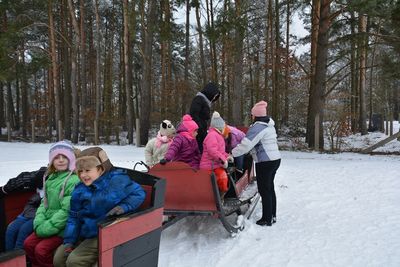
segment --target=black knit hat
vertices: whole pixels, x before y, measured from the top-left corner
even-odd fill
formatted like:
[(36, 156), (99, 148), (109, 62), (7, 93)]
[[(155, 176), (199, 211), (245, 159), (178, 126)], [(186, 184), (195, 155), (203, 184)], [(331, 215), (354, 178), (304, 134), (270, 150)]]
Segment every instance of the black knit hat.
[(208, 82), (210, 83), (206, 84), (201, 92), (211, 101), (214, 102), (218, 99), (220, 95), (220, 91), (217, 84), (212, 82)]

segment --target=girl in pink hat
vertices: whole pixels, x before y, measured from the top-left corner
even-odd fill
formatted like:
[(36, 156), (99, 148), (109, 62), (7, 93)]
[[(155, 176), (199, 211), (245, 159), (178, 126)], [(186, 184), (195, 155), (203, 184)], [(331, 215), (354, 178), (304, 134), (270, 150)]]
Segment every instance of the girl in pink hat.
[(264, 101), (260, 101), (254, 105), (251, 111), (253, 122), (246, 135), (242, 140), (240, 144), (235, 147), (232, 151), (232, 156), (237, 157), (250, 152), (255, 163), (257, 179), (258, 190), (262, 199), (262, 218), (255, 223), (261, 226), (270, 226), (276, 222), (276, 196), (274, 188), (274, 180), (276, 172), (280, 166), (281, 156), (278, 148), (276, 131), (274, 126), (275, 124), (273, 120), (267, 116), (267, 108), (268, 104)]
[(78, 176), (74, 173), (76, 160), (74, 148), (70, 142), (65, 140), (55, 143), (50, 147), (49, 156), (48, 176), (43, 184), (44, 194), (43, 199), (36, 213), (33, 223), (34, 232), (24, 241), (24, 247), (27, 257), (30, 262), (32, 267), (53, 267), (53, 255), (58, 246), (62, 244), (63, 240), (64, 231), (70, 207), (71, 194), (75, 186), (79, 181)]
[(164, 164), (170, 161), (181, 161), (189, 164), (192, 168), (199, 169), (200, 155), (201, 155), (199, 150), (198, 145), (196, 138), (198, 129), (199, 128), (197, 124), (189, 114), (184, 115), (180, 124), (177, 129), (177, 134), (174, 138), (166, 153), (164, 159), (160, 160), (160, 164)]

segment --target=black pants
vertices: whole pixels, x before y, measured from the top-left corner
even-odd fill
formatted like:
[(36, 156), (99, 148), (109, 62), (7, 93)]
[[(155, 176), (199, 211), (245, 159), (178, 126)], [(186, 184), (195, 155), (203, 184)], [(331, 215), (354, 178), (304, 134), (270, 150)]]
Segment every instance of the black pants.
[(260, 194), (262, 201), (262, 219), (267, 221), (271, 221), (272, 217), (276, 217), (276, 196), (274, 186), (274, 180), (276, 172), (280, 165), (281, 159), (272, 161), (268, 161), (256, 163), (256, 171), (258, 190)]

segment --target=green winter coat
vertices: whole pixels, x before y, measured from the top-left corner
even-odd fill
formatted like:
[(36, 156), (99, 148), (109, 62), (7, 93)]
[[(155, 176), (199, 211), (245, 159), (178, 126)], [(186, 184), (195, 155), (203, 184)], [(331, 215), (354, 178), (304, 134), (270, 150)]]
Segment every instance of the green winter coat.
[(60, 193), (62, 189), (65, 179), (68, 175), (70, 171), (65, 171), (61, 172), (55, 172), (48, 177), (45, 183), (45, 192), (47, 199), (48, 206), (46, 209), (43, 199), (36, 213), (33, 224), (34, 224), (34, 230), (37, 236), (42, 237), (48, 237), (57, 235), (63, 237), (64, 230), (70, 208), (70, 201), (72, 192), (75, 186), (80, 180), (76, 174), (72, 174), (65, 185), (63, 198), (60, 198)]

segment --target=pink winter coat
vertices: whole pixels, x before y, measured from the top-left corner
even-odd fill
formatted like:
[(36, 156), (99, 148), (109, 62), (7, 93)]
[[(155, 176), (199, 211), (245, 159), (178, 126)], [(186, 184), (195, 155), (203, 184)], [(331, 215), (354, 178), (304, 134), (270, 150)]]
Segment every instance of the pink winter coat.
[(223, 166), (223, 162), (227, 160), (228, 155), (225, 151), (225, 142), (223, 136), (214, 128), (210, 128), (206, 137), (203, 143), (203, 152), (200, 163), (200, 169), (212, 170)]

